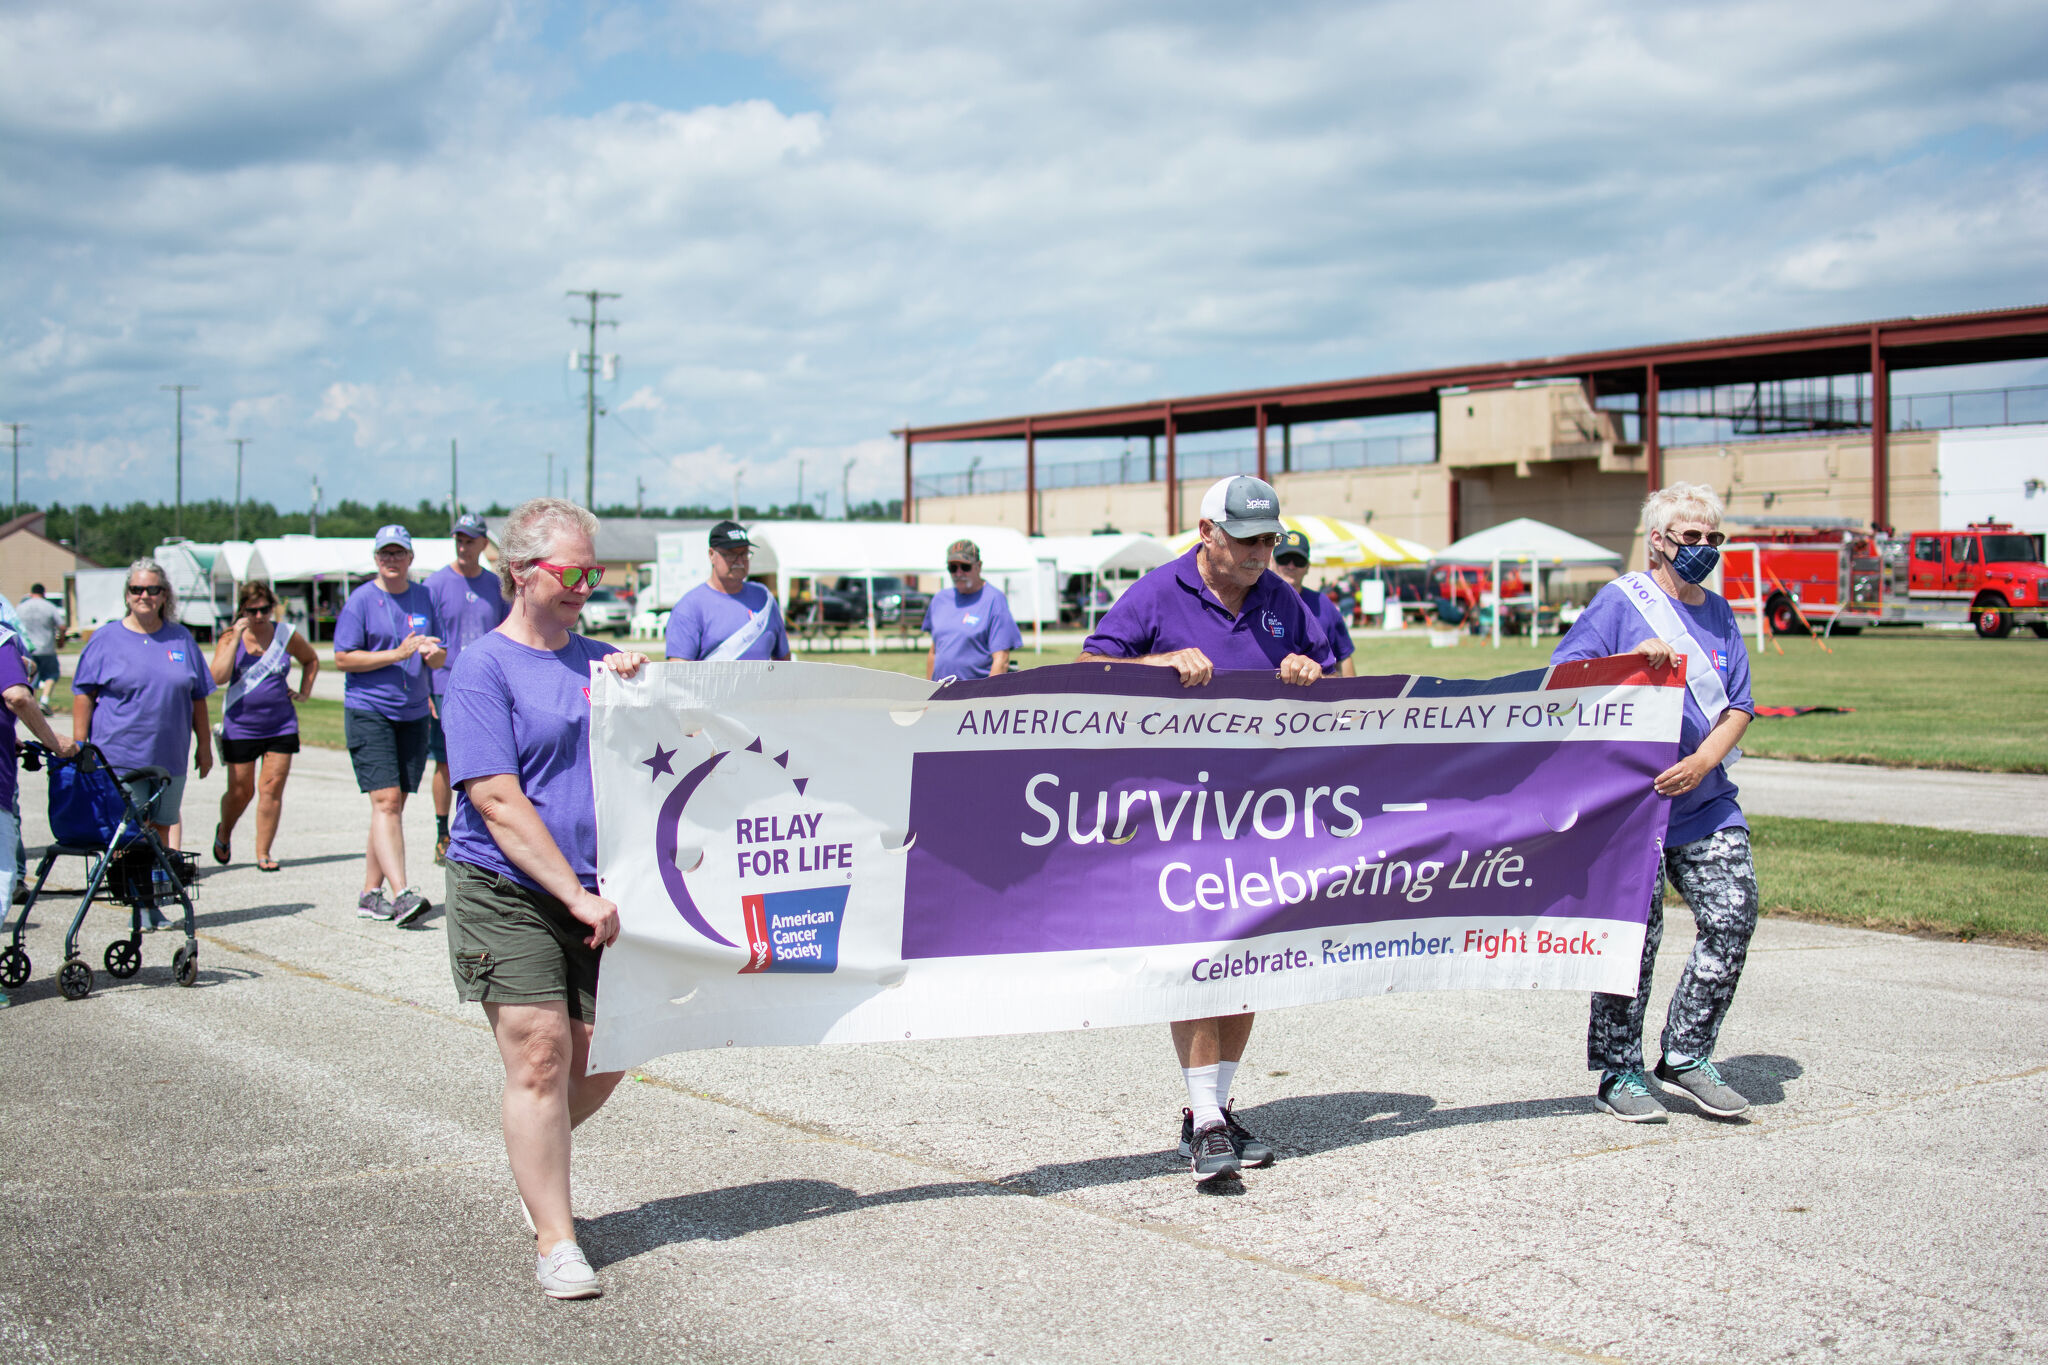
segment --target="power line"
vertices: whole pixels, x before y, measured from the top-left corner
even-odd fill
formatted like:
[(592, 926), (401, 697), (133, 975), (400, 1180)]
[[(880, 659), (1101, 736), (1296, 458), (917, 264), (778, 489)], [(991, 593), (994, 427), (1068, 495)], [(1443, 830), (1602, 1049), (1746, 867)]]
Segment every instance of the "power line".
[(159, 385), (161, 390), (174, 391), (177, 397), (176, 456), (176, 497), (174, 517), (174, 535), (182, 537), (182, 411), (184, 394), (189, 390), (195, 390), (201, 386), (190, 384)]
[(620, 298), (619, 294), (597, 290), (565, 291), (568, 296), (586, 299), (590, 310), (587, 318), (570, 318), (572, 325), (588, 328), (588, 349), (580, 354), (572, 353), (572, 368), (581, 368), (586, 376), (586, 475), (585, 506), (594, 506), (594, 474), (595, 420), (598, 412), (595, 396), (595, 384), (600, 367), (609, 379), (616, 373), (617, 354), (600, 357), (596, 349), (596, 332), (600, 325), (618, 327), (617, 321), (599, 319), (600, 300)]

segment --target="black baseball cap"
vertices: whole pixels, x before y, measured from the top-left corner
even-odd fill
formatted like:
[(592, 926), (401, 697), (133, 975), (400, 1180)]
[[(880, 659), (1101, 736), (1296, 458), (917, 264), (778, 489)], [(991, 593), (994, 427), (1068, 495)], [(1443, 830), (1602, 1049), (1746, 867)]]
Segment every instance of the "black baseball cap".
[(1310, 545), (1307, 537), (1299, 531), (1285, 531), (1281, 536), (1273, 552), (1272, 558), (1276, 564), (1292, 560), (1306, 566), (1310, 561)]
[(752, 548), (752, 543), (747, 529), (738, 522), (728, 519), (716, 523), (709, 532), (709, 545), (710, 549)]

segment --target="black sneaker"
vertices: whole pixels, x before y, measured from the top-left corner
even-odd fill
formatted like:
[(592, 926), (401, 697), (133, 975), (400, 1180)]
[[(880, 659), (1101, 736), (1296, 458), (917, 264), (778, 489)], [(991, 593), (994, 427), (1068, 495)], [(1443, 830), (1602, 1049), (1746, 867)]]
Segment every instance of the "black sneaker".
[(1223, 1110), (1226, 1127), (1233, 1145), (1245, 1166), (1260, 1168), (1271, 1165), (1275, 1159), (1275, 1153), (1270, 1145), (1253, 1135), (1239, 1123), (1234, 1114), (1234, 1106), (1228, 1104)]
[(1238, 1175), (1242, 1163), (1225, 1124), (1211, 1123), (1191, 1133), (1190, 1152), (1190, 1170), (1196, 1185), (1204, 1185)]
[(431, 902), (421, 896), (414, 887), (407, 886), (391, 903), (391, 919), (394, 925), (400, 927), (408, 926), (431, 910)]

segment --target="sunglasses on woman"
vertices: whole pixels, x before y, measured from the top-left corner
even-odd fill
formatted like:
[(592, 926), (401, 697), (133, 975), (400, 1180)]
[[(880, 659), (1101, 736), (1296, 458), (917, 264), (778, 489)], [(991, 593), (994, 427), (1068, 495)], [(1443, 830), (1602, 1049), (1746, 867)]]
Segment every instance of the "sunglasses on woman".
[(557, 578), (564, 588), (572, 590), (582, 586), (594, 588), (601, 582), (605, 572), (604, 566), (583, 567), (556, 564), (545, 561), (535, 561), (535, 567), (545, 570)]
[(1719, 531), (1703, 532), (1691, 529), (1677, 534), (1667, 530), (1662, 533), (1667, 540), (1684, 545), (1693, 546), (1704, 544), (1713, 547), (1718, 547), (1724, 544), (1727, 538), (1725, 534)]
[(128, 584), (126, 590), (131, 595), (150, 597), (158, 597), (164, 595), (168, 589), (162, 585), (140, 585)]

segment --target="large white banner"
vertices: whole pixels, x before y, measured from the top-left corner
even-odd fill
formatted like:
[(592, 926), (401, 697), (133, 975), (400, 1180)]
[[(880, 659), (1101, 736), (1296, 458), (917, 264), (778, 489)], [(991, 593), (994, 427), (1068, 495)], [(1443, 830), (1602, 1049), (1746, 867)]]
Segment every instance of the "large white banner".
[(1650, 889), (1668, 810), (1650, 780), (1675, 759), (1683, 678), (1628, 656), (1479, 681), (1370, 676), (1288, 688), (1267, 674), (1223, 674), (1205, 688), (1182, 689), (1171, 670), (1135, 665), (1073, 665), (948, 686), (862, 668), (792, 663), (651, 664), (631, 681), (594, 673), (592, 735), (601, 891), (621, 907), (622, 935), (603, 957), (592, 1066), (615, 1070), (673, 1050), (1095, 1028), (1216, 1015), (1396, 990), (1490, 988), (1634, 991)]

